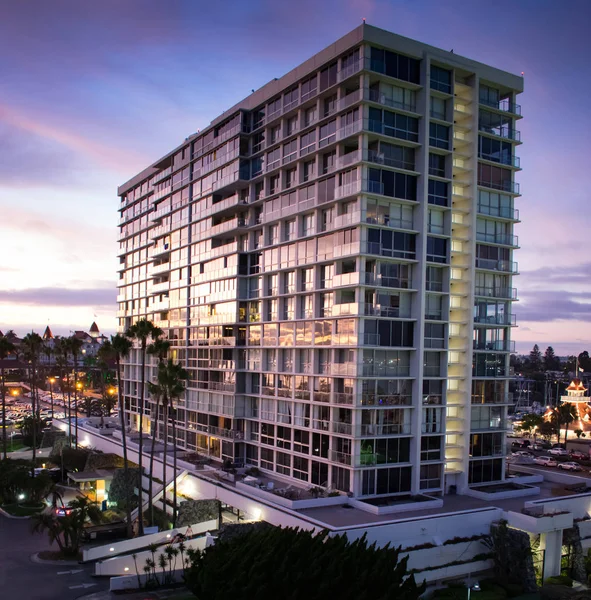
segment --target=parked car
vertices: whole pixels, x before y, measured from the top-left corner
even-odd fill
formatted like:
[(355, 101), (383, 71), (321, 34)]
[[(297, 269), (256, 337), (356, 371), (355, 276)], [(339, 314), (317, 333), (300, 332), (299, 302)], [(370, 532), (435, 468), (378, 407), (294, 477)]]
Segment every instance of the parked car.
[(527, 448), (531, 445), (530, 444), (529, 440), (524, 440), (520, 441), (516, 441), (512, 442), (511, 446), (512, 450), (514, 448)]
[(550, 448), (551, 446), (549, 442), (543, 441), (536, 441), (533, 445), (533, 449), (536, 450), (545, 450)]
[(542, 466), (549, 467), (556, 467), (558, 464), (556, 460), (550, 457), (546, 456), (539, 456), (535, 458), (534, 459), (534, 463), (535, 463)]
[(534, 455), (527, 451), (521, 450), (519, 451), (513, 452), (512, 455), (516, 457), (534, 458)]
[(548, 450), (548, 453), (557, 456), (568, 456), (569, 454), (564, 448), (556, 447), (555, 447)]
[(580, 465), (578, 463), (574, 462), (563, 462), (558, 465), (559, 470), (560, 469), (574, 471), (581, 471), (582, 469)]
[(552, 448), (565, 448), (565, 445), (562, 443), (554, 443), (552, 446)]
[(589, 459), (589, 455), (585, 455), (583, 452), (577, 451), (571, 451), (569, 456), (573, 459), (578, 460), (584, 460)]

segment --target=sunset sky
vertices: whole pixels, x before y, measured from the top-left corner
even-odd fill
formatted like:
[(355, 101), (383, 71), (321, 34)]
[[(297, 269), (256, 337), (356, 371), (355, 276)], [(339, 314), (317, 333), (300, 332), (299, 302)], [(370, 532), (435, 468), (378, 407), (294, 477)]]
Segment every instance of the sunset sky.
[(525, 144), (517, 149), (524, 171), (517, 176), (523, 196), (517, 202), (523, 223), (515, 227), (522, 249), (515, 253), (522, 274), (515, 281), (521, 301), (513, 308), (520, 326), (514, 333), (518, 351), (528, 351), (536, 341), (542, 348), (552, 344), (559, 355), (591, 349), (591, 275), (589, 190), (581, 177), (590, 169), (591, 147), (590, 0), (519, 0), (490, 2), (477, 0), (259, 0), (213, 2), (170, 0), (16, 0), (1, 0), (0, 15), (0, 329), (21, 333), (50, 325), (56, 334), (89, 327), (95, 319), (103, 332), (112, 333), (115, 327), (117, 207), (116, 187), (255, 89), (278, 77), (360, 24), (363, 17), (372, 24), (523, 76), (526, 91), (518, 98), (525, 118), (518, 123)]

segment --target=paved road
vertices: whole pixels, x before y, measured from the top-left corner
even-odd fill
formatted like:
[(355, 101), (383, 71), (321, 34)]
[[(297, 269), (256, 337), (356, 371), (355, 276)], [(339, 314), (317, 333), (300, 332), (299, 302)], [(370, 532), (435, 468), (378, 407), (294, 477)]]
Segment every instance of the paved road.
[[(94, 570), (94, 565), (49, 565), (33, 563), (30, 556), (42, 550), (55, 549), (50, 547), (46, 535), (31, 535), (30, 530), (30, 519), (19, 520), (9, 519), (0, 515), (0, 596), (7, 599), (38, 600), (72, 600), (91, 593), (108, 590), (108, 579), (91, 577)], [(58, 573), (73, 570), (78, 572), (58, 575)], [(93, 584), (83, 588), (84, 584)]]

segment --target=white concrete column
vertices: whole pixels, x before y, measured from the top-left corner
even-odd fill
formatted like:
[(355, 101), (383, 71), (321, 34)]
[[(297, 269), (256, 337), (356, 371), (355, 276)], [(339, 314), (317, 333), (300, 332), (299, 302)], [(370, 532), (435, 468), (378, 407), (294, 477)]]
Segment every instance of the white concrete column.
[(543, 574), (543, 580), (549, 577), (560, 575), (561, 567), (561, 559), (563, 530), (557, 530), (541, 534), (540, 546), (545, 552)]

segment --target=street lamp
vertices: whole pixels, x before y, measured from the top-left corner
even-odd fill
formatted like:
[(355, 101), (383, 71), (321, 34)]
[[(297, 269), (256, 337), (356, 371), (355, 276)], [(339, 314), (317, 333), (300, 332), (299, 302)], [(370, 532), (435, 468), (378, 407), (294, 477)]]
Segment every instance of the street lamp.
[(112, 401), (113, 397), (116, 392), (116, 390), (115, 388), (111, 386), (107, 391), (108, 394), (110, 399), (109, 402), (108, 407), (109, 417), (112, 409)]
[(54, 377), (49, 377), (48, 382), (49, 380), (50, 388), (51, 409), (52, 420), (53, 422), (54, 416), (54, 408), (53, 389), (53, 385), (56, 381)]
[(471, 596), (471, 591), (477, 592), (481, 591), (481, 589), (478, 581), (477, 581), (473, 584), (475, 585), (470, 585), (470, 583), (468, 583), (467, 594), (467, 600), (470, 600)]

